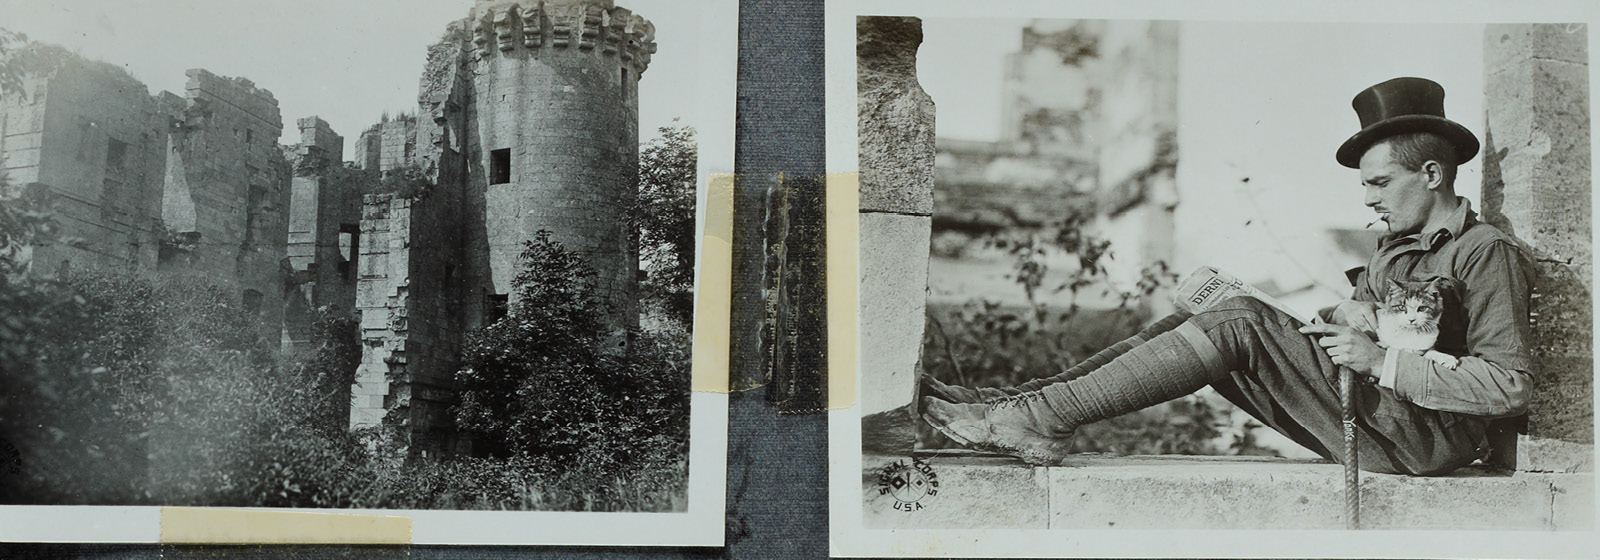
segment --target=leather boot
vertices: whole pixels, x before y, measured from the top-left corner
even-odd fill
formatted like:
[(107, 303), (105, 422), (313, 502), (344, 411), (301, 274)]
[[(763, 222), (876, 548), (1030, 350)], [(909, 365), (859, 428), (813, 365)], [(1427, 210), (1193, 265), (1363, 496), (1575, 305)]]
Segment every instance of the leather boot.
[(1036, 391), (1000, 398), (984, 404), (951, 403), (932, 397), (923, 398), (925, 409), (923, 418), (940, 433), (967, 447), (1013, 455), (1032, 465), (1058, 465), (1070, 452), (1075, 426), (1070, 424), (1051, 408), (1041, 392)]

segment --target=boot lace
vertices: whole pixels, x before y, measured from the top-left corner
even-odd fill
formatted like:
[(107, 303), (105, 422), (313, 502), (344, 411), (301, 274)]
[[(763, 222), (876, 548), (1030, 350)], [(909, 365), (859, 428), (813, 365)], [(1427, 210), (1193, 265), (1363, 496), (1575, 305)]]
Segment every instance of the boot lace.
[(1043, 400), (1043, 396), (1042, 392), (1035, 391), (999, 398), (990, 403), (989, 410), (997, 410), (1021, 407), (1030, 405)]

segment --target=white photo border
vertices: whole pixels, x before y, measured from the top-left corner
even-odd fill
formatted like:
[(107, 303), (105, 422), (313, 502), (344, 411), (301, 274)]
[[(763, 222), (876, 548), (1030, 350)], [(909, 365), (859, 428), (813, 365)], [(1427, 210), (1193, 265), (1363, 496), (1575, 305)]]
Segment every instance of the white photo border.
[[(1412, 558), (1542, 558), (1593, 557), (1600, 548), (1600, 534), (1595, 531), (1471, 531), (1145, 530), (868, 529), (863, 526), (861, 404), (830, 411), (830, 552), (836, 557), (1229, 557), (1233, 558), (1336, 557)], [(859, 172), (855, 42), (858, 16), (914, 16), (924, 18), (1029, 18), (1328, 23), (1587, 23), (1590, 52), (1599, 44), (1600, 6), (1576, 1), (1556, 1), (1534, 4), (1421, 1), (1396, 4), (1370, 0), (1330, 3), (1237, 0), (1202, 2), (1171, 0), (1137, 2), (1026, 0), (995, 2), (965, 2), (958, 0), (828, 0), (826, 8), (827, 169), (836, 175)], [(1600, 72), (1590, 69), (1591, 111), (1594, 93), (1600, 90)], [(854, 380), (859, 394), (859, 361), (851, 371), (832, 372)], [(859, 324), (859, 317), (835, 317), (834, 326)], [(1591, 142), (1593, 160), (1600, 160), (1600, 143)], [(854, 285), (858, 278), (836, 279)], [(855, 215), (855, 208), (835, 210)]]
[[(721, 546), (724, 542), (728, 416), (727, 393), (696, 391), (690, 396), (690, 441), (687, 507), (684, 512), (644, 513), (620, 512), (588, 512), (243, 508), (215, 508), (306, 514), (357, 514), (409, 517), (412, 524), (411, 545)], [(685, 121), (696, 128), (699, 158), (697, 173), (697, 260), (702, 257), (710, 181), (714, 175), (730, 173), (733, 169), (738, 38), (738, 0), (683, 0), (622, 0), (617, 3), (647, 17), (658, 11), (700, 10), (696, 44), (672, 47), (696, 49), (696, 74), (670, 77), (697, 89), (697, 106), (686, 110)], [(161, 543), (162, 506), (0, 506), (0, 542), (84, 542)], [(731, 274), (731, 270), (707, 271), (697, 261), (696, 310), (704, 274)], [(653, 137), (655, 130), (641, 130), (641, 137)], [(696, 338), (703, 322), (696, 316)], [(667, 79), (647, 74), (643, 79)]]

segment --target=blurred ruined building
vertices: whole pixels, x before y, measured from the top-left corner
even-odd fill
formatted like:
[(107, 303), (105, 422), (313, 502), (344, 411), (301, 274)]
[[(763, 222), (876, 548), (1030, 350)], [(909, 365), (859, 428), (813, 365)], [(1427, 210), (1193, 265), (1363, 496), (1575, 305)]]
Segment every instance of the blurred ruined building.
[(637, 84), (656, 49), (653, 24), (608, 0), (479, 0), (467, 18), (449, 24), (423, 66), (416, 114), (384, 119), (360, 134), (347, 161), (343, 138), (318, 117), (299, 118), (300, 144), (279, 146), (283, 122), (273, 94), (247, 80), (191, 69), (185, 94), (150, 95), (144, 85), (116, 66), (59, 52), (50, 68), (27, 75), (20, 91), (6, 91), (0, 110), (0, 153), (12, 197), (29, 188), (51, 194), (70, 245), (42, 246), (30, 251), (33, 271), (67, 276), (75, 268), (203, 276), (238, 288), (241, 305), (259, 314), (269, 334), (289, 348), (306, 343), (317, 308), (359, 312), (363, 356), (352, 391), (351, 427), (385, 427), (411, 456), (424, 457), (467, 451), (471, 443), (453, 435), (447, 415), (462, 334), (506, 313), (523, 243), (545, 229), (568, 249), (588, 256), (600, 276), (599, 291), (615, 308), (607, 320), (620, 330), (637, 323), (638, 260), (625, 214), (636, 198), (638, 149)]
[[(1009, 258), (972, 242), (980, 236), (1001, 231), (1037, 231), (1076, 212), (1088, 217), (1087, 227), (1104, 237), (1117, 239), (1114, 258), (1105, 262), (1113, 289), (1130, 290), (1146, 266), (1171, 260), (1173, 249), (1173, 210), (1176, 205), (1178, 23), (1168, 21), (1036, 20), (1022, 30), (1019, 50), (1006, 56), (1001, 96), (1001, 135), (996, 142), (937, 139), (932, 301), (956, 303), (974, 293), (991, 294), (1000, 301), (1019, 305), (1021, 291), (999, 272), (1008, 270)], [(1052, 269), (1065, 270), (1077, 267), (1074, 263), (1050, 263)]]

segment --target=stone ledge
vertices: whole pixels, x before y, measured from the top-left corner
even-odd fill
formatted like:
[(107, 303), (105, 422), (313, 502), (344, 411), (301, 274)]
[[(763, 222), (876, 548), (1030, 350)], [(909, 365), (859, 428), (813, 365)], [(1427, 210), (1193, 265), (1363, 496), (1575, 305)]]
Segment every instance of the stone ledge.
[[(1140, 457), (1077, 456), (1061, 467), (1031, 467), (1010, 459), (960, 452), (920, 458), (937, 491), (910, 501), (897, 500), (880, 476), (891, 464), (912, 465), (909, 459), (867, 455), (863, 462), (864, 518), (869, 528), (1198, 529), (1343, 529), (1343, 467), (1329, 462), (1255, 458), (1174, 456)], [(1416, 477), (1362, 473), (1362, 520), (1364, 529), (1400, 529), (1590, 530), (1593, 526), (1593, 473), (1502, 473), (1471, 466), (1447, 477)]]

